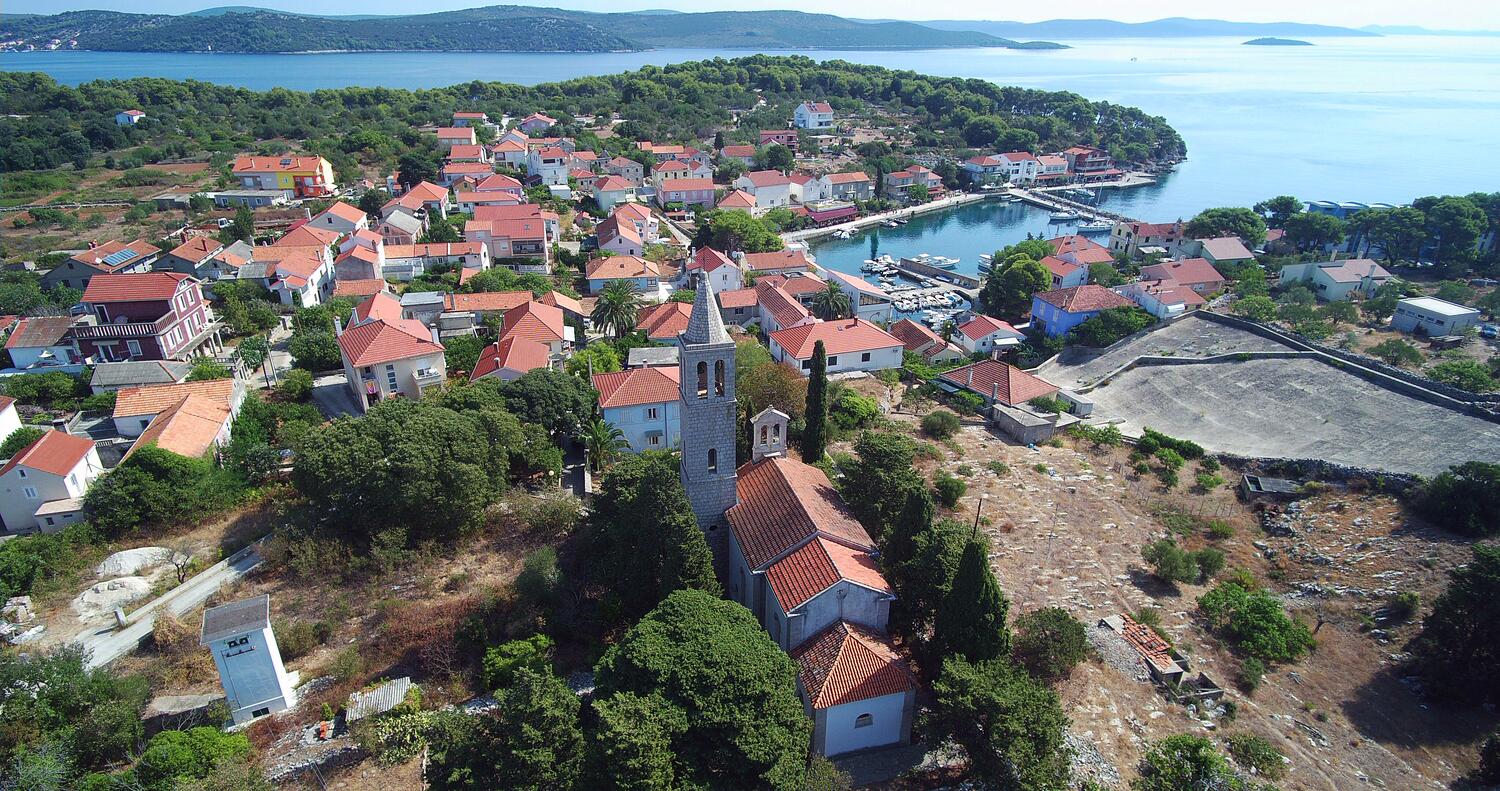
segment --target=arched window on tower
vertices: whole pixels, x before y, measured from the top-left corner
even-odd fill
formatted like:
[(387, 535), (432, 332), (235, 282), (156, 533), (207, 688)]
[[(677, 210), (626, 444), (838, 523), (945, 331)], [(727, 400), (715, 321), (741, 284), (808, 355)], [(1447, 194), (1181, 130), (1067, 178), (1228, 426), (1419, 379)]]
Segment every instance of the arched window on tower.
[(707, 397), (708, 393), (707, 363), (704, 361), (697, 362), (697, 397), (701, 399)]
[(715, 395), (721, 397), (725, 395), (725, 364), (723, 360), (719, 360), (715, 362)]
[(781, 423), (775, 423), (772, 427), (774, 441), (779, 443), (781, 439)]
[(768, 427), (764, 425), (760, 426), (759, 439), (759, 443), (763, 445), (767, 444)]
[(711, 473), (717, 472), (718, 466), (717, 453), (716, 449), (712, 448), (708, 450), (707, 459), (707, 471)]

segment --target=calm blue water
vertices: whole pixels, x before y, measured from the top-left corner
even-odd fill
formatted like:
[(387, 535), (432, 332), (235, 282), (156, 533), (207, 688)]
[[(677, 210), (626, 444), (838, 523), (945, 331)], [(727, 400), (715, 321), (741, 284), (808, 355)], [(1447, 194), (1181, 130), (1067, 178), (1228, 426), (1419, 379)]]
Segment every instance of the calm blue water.
[[(1311, 199), (1406, 202), (1419, 195), (1500, 190), (1500, 48), (1494, 39), (1455, 37), (1386, 37), (1362, 39), (1314, 39), (1314, 47), (1247, 47), (1229, 38), (1081, 40), (1068, 50), (805, 51), (794, 53), (1051, 90), (1070, 90), (1089, 98), (1133, 105), (1165, 118), (1186, 138), (1190, 159), (1157, 186), (1105, 193), (1103, 205), (1143, 219), (1166, 222), (1212, 206), (1245, 205), (1280, 193)], [(444, 86), (476, 78), (528, 84), (713, 57), (738, 57), (747, 52), (683, 49), (630, 53), (367, 53), (288, 55), (169, 54), (64, 52), (0, 54), (0, 70), (42, 70), (67, 83), (135, 76), (189, 78), (251, 87), (303, 89), (364, 85), (414, 88)], [(883, 251), (896, 255), (924, 252), (960, 257), (970, 272), (978, 254), (1042, 229), (1042, 213), (987, 204), (880, 232)], [(856, 265), (868, 255), (867, 239), (819, 245), (819, 258), (840, 259), (846, 246)]]

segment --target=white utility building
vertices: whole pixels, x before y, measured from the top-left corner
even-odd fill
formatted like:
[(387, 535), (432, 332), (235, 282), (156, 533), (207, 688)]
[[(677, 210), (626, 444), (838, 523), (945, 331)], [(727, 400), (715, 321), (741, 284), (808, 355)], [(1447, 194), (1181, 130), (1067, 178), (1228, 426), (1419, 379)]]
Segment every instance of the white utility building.
[(237, 724), (297, 705), (292, 679), (284, 668), (269, 617), (269, 595), (264, 595), (218, 606), (205, 610), (199, 644), (210, 648), (227, 698), (233, 722)]

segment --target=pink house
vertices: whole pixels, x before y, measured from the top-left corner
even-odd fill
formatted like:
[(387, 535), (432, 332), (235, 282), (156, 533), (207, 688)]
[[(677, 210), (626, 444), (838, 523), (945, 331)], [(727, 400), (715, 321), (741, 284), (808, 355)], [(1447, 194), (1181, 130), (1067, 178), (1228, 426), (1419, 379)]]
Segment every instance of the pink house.
[(700, 206), (711, 209), (715, 203), (715, 192), (713, 182), (705, 178), (684, 178), (663, 180), (657, 190), (658, 203), (665, 208), (669, 204), (680, 203), (687, 207)]

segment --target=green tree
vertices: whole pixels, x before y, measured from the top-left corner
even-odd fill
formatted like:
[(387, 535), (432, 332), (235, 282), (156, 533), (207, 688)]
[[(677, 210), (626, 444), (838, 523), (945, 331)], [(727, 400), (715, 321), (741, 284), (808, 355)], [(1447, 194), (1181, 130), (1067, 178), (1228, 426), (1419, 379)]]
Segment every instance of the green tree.
[(1276, 319), (1277, 311), (1275, 303), (1267, 296), (1249, 296), (1233, 302), (1232, 311), (1237, 314), (1257, 322), (1268, 322)]
[(475, 368), (485, 345), (478, 337), (471, 335), (456, 335), (443, 340), (442, 344), (444, 349), (445, 367), (449, 375), (472, 372)]
[(1343, 241), (1348, 230), (1345, 222), (1337, 217), (1319, 212), (1303, 212), (1293, 215), (1284, 221), (1285, 238), (1299, 251), (1320, 249), (1328, 245), (1333, 245)]
[(671, 593), (681, 589), (695, 589), (718, 594), (719, 588), (712, 566), (712, 556), (681, 483), (676, 458), (663, 450), (625, 457), (603, 476), (589, 523), (599, 576), (615, 591), (628, 618), (648, 611)]
[(1434, 380), (1473, 393), (1483, 393), (1493, 391), (1499, 386), (1484, 364), (1472, 359), (1450, 360), (1438, 363), (1427, 370), (1427, 375)]
[(1089, 265), (1089, 282), (1109, 288), (1124, 284), (1125, 279), (1112, 264), (1100, 262)]
[(972, 539), (965, 547), (957, 572), (936, 618), (935, 635), (942, 656), (962, 655), (974, 663), (1007, 655), (1010, 650), (1010, 634), (1006, 624), (1009, 602), (1001, 591), (988, 562), (988, 548), (982, 540)]
[(1250, 209), (1230, 207), (1205, 209), (1193, 218), (1185, 225), (1184, 233), (1188, 238), (1200, 239), (1231, 236), (1240, 238), (1252, 248), (1257, 248), (1264, 244), (1266, 237), (1266, 222), (1260, 215)]
[(1485, 311), (1486, 315), (1492, 319), (1500, 317), (1500, 287), (1492, 290), (1479, 299), (1475, 306)]
[(594, 343), (576, 351), (565, 363), (564, 369), (567, 373), (588, 381), (591, 374), (597, 374), (621, 371), (621, 360), (619, 354), (612, 345), (601, 343)]
[(1188, 789), (1214, 789), (1218, 791), (1247, 791), (1245, 783), (1235, 775), (1226, 758), (1219, 753), (1212, 742), (1205, 738), (1187, 734), (1169, 736), (1157, 743), (1142, 759), (1139, 776), (1131, 782), (1132, 791), (1184, 791)]
[(579, 719), (580, 704), (577, 696), (557, 677), (523, 668), (517, 670), (514, 683), (500, 695), (499, 704), (492, 713), (473, 716), (454, 713), (440, 715), (430, 738), (428, 784), (435, 791), (479, 791), (491, 789), (571, 789), (581, 774), (583, 737)]
[(147, 745), (135, 767), (136, 776), (145, 788), (171, 790), (177, 781), (200, 779), (207, 776), (220, 761), (227, 759), (243, 759), (250, 754), (250, 744), (244, 734), (226, 734), (213, 727), (197, 727), (186, 731), (168, 730), (156, 734)]
[(637, 324), (641, 303), (639, 294), (633, 282), (625, 279), (608, 282), (599, 295), (591, 315), (592, 324), (608, 332), (617, 339), (633, 331)]
[(527, 638), (511, 640), (486, 650), (482, 662), (485, 685), (490, 690), (506, 690), (516, 682), (518, 672), (525, 670), (544, 675), (551, 672), (551, 653), (554, 642), (544, 634), (537, 634)]
[(236, 211), (232, 223), (225, 232), (231, 241), (239, 241), (252, 242), (254, 235), (254, 218), (252, 210), (248, 207), (242, 205)]
[(757, 153), (757, 160), (763, 156), (765, 168), (785, 172), (795, 167), (795, 157), (791, 149), (784, 145), (778, 144), (773, 144), (766, 147)]
[(912, 560), (915, 554), (917, 536), (931, 528), (935, 514), (935, 505), (931, 494), (924, 488), (917, 487), (909, 490), (899, 515), (881, 546), (881, 565), (894, 577), (900, 576), (902, 568)]
[(1155, 323), (1155, 317), (1136, 306), (1108, 308), (1084, 321), (1072, 330), (1072, 339), (1080, 345), (1094, 347), (1108, 346)]
[(368, 190), (362, 194), (357, 207), (373, 220), (379, 219), (381, 211), (385, 204), (391, 200), (391, 196), (386, 190), (378, 188)]
[(429, 182), (437, 182), (439, 178), (437, 163), (430, 152), (413, 149), (402, 155), (397, 161), (398, 181), (404, 189), (409, 189), (413, 186), (424, 181)]
[(1411, 207), (1398, 207), (1389, 209), (1366, 209), (1355, 214), (1350, 220), (1351, 228), (1362, 234), (1367, 244), (1380, 247), (1387, 261), (1414, 260), (1427, 236), (1427, 218), (1421, 210)]
[(1066, 677), (1075, 665), (1087, 658), (1090, 648), (1085, 627), (1064, 609), (1053, 607), (1027, 613), (1015, 619), (1015, 634), (1012, 642), (1015, 660), (1027, 669), (1036, 678), (1047, 681)]
[(941, 672), (932, 687), (935, 699), (933, 722), (935, 729), (961, 745), (967, 754), (972, 775), (999, 791), (1034, 791), (1068, 788), (1071, 753), (1064, 740), (1068, 723), (1056, 693), (1036, 681), (1005, 658), (974, 662), (952, 656), (943, 659)]
[(1434, 260), (1447, 268), (1473, 259), (1478, 238), (1487, 230), (1488, 220), (1484, 211), (1467, 198), (1451, 196), (1440, 198), (1420, 198), (1413, 204), (1422, 210), (1425, 215), (1428, 238), (1436, 244)]
[(1354, 303), (1344, 300), (1337, 300), (1325, 304), (1319, 310), (1319, 316), (1336, 327), (1340, 323), (1354, 324), (1358, 319), (1359, 312)]
[(1477, 292), (1473, 287), (1463, 281), (1449, 280), (1439, 283), (1434, 295), (1439, 299), (1460, 304), (1466, 304), (1475, 298)]
[(1049, 290), (1051, 283), (1051, 273), (1037, 261), (1024, 255), (1013, 256), (991, 272), (984, 284), (979, 295), (982, 308), (985, 313), (1005, 320), (1018, 321), (1029, 311), (1034, 294)]
[(1500, 637), (1500, 547), (1484, 544), (1474, 544), (1470, 563), (1451, 569), (1447, 587), (1434, 603), (1433, 611), (1423, 621), (1421, 630), (1409, 647), (1427, 690), (1440, 697), (1475, 702), (1500, 702), (1500, 658), (1493, 649)]
[(1428, 481), (1417, 501), (1418, 509), (1430, 520), (1441, 527), (1472, 536), (1490, 536), (1500, 531), (1500, 464), (1472, 461), (1451, 467)]
[(1283, 228), (1287, 220), (1303, 210), (1303, 202), (1293, 196), (1287, 195), (1282, 195), (1256, 203), (1253, 207), (1253, 211), (1264, 218), (1268, 227), (1273, 228)]
[(801, 790), (806, 775), (806, 754), (812, 726), (796, 693), (796, 665), (776, 646), (746, 608), (703, 591), (683, 590), (672, 594), (631, 628), (603, 657), (596, 668), (596, 699), (608, 700), (623, 692), (645, 697), (654, 696), (683, 712), (688, 727), (670, 739), (681, 786)]
[(593, 414), (596, 397), (591, 385), (563, 372), (548, 368), (541, 368), (529, 372), (516, 379), (502, 384), (501, 388), (507, 408), (524, 422), (538, 424), (554, 435), (576, 436), (587, 417)]
[(630, 692), (620, 692), (593, 704), (599, 723), (589, 734), (590, 787), (620, 791), (668, 791), (681, 787), (677, 781), (680, 762), (673, 752), (673, 743), (687, 732), (689, 724), (686, 712), (657, 694), (640, 695)]
[(302, 369), (294, 369), (287, 371), (277, 386), (277, 393), (292, 401), (305, 401), (311, 394), (314, 387), (314, 380), (312, 375), (309, 371)]
[(914, 184), (907, 188), (907, 198), (911, 203), (918, 204), (926, 203), (930, 198), (930, 192), (928, 187), (924, 184)]
[(0, 444), (0, 459), (10, 459), (46, 434), (46, 430), (32, 426), (23, 426), (12, 433)]
[(629, 449), (629, 444), (622, 430), (600, 417), (596, 417), (584, 427), (582, 439), (586, 447), (590, 466), (596, 471), (600, 471), (623, 452)]
[(296, 367), (315, 372), (332, 370), (342, 366), (342, 358), (336, 337), (331, 331), (318, 329), (305, 331), (296, 330), (288, 342), (288, 350), (293, 358), (293, 363)]
[(843, 290), (837, 282), (830, 281), (824, 289), (816, 294), (813, 299), (813, 310), (816, 316), (825, 321), (830, 321), (850, 316), (851, 302), (848, 293)]
[(823, 342), (820, 340), (815, 343), (808, 380), (805, 416), (806, 424), (801, 441), (803, 461), (811, 463), (821, 460), (825, 451), (828, 416), (827, 389), (827, 355)]
[(244, 365), (248, 371), (258, 371), (269, 356), (270, 348), (268, 340), (263, 336), (255, 335), (242, 340), (235, 350), (235, 355)]
[(1418, 366), (1424, 361), (1424, 357), (1416, 347), (1409, 343), (1399, 339), (1391, 338), (1374, 345), (1367, 351), (1372, 355), (1392, 365), (1405, 366)]
[(30, 751), (57, 748), (61, 749), (48, 764), (83, 770), (102, 768), (128, 759), (145, 737), (140, 716), (149, 698), (149, 685), (145, 677), (116, 675), (104, 668), (89, 669), (85, 651), (75, 645), (46, 651), (0, 652), (0, 684), (7, 690), (28, 690), (27, 695), (11, 694), (5, 702), (5, 728), (0, 733), (0, 760), (7, 769), (21, 756)]
[(1359, 307), (1362, 313), (1374, 321), (1381, 322), (1393, 315), (1398, 302), (1402, 297), (1400, 285), (1394, 282), (1388, 282), (1378, 287), (1374, 296), (1361, 302)]
[(746, 253), (778, 251), (785, 246), (780, 236), (759, 219), (744, 211), (715, 209), (699, 217), (698, 230), (693, 243), (698, 247), (710, 247), (728, 253), (741, 251)]
[(197, 357), (193, 361), (185, 381), (199, 381), (231, 378), (233, 374), (228, 368), (215, 359), (207, 357)]
[(922, 476), (913, 468), (917, 447), (909, 436), (892, 431), (865, 431), (854, 441), (855, 460), (840, 470), (840, 487), (845, 500), (856, 517), (876, 540), (881, 540), (888, 532), (892, 521), (898, 516), (911, 490), (926, 488)]
[(1211, 626), (1247, 655), (1268, 663), (1295, 661), (1314, 647), (1312, 635), (1305, 625), (1288, 617), (1285, 613), (1280, 600), (1265, 590), (1247, 589), (1237, 582), (1227, 581), (1221, 583), (1198, 599), (1198, 607)]

